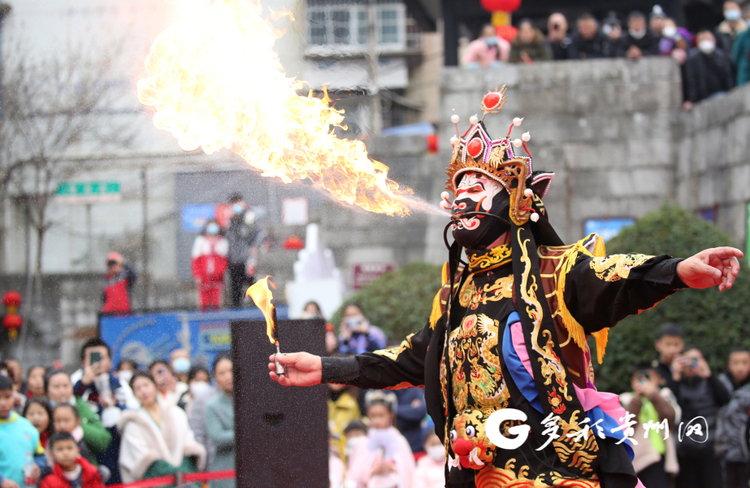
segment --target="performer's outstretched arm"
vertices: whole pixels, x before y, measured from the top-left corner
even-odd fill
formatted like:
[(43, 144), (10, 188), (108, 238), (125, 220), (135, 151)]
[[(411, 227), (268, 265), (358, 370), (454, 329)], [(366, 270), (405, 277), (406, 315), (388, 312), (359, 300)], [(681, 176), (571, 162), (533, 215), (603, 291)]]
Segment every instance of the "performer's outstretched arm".
[(695, 288), (706, 288), (718, 285), (720, 290), (730, 289), (739, 271), (739, 262), (737, 258), (744, 255), (736, 248), (723, 247), (705, 250), (687, 259), (677, 259), (666, 256), (649, 256), (634, 254), (618, 255), (596, 258), (581, 254), (565, 279), (564, 299), (568, 310), (588, 334), (613, 326), (626, 317), (651, 308), (677, 290), (688, 287)]
[(306, 353), (280, 354), (277, 359), (286, 367), (286, 375), (279, 377), (275, 372), (274, 355), (269, 357), (270, 377), (284, 386), (308, 386), (320, 383), (337, 383), (351, 385), (366, 389), (382, 389), (424, 386), (424, 359), (433, 331), (433, 326), (429, 320), (424, 328), (403, 340), (400, 346), (371, 353), (364, 353), (351, 357), (321, 357)]

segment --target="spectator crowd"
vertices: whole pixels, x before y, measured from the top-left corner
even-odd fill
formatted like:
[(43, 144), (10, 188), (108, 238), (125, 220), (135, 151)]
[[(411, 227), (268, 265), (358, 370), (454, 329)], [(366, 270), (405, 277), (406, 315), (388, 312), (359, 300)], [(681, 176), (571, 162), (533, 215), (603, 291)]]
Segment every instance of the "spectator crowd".
[(609, 58), (627, 58), (634, 61), (647, 56), (663, 56), (673, 58), (680, 66), (682, 76), (684, 108), (689, 111), (694, 104), (704, 99), (720, 97), (734, 87), (750, 82), (750, 6), (744, 13), (736, 1), (728, 1), (723, 4), (724, 20), (713, 29), (701, 29), (694, 33), (676, 24), (658, 4), (648, 15), (638, 11), (632, 11), (623, 22), (613, 11), (604, 19), (597, 19), (589, 13), (580, 14), (571, 29), (566, 17), (560, 13), (554, 13), (547, 18), (546, 35), (528, 19), (521, 19), (517, 24), (517, 31), (511, 41), (499, 36), (492, 25), (486, 25), (482, 30), (479, 38), (465, 45), (461, 58), (465, 68), (497, 66), (503, 63), (533, 63), (537, 61)]
[[(0, 488), (85, 488), (132, 482), (176, 473), (235, 469), (233, 381), (233, 359), (224, 353), (218, 355), (210, 369), (192, 364), (187, 350), (175, 349), (168, 358), (155, 360), (146, 368), (126, 358), (113, 368), (110, 346), (95, 338), (82, 346), (79, 369), (71, 374), (52, 367), (37, 366), (25, 367), (15, 360), (0, 361)], [(676, 324), (664, 324), (656, 331), (654, 362), (633, 365), (629, 391), (619, 394), (620, 402), (633, 419), (630, 437), (634, 455), (634, 468), (647, 488), (747, 487), (750, 480), (750, 456), (748, 446), (748, 421), (750, 417), (750, 351), (738, 348), (730, 352), (724, 372), (712, 372), (699, 346), (685, 344), (683, 328)], [(329, 471), (331, 488), (430, 488), (444, 485), (445, 450), (426, 411), (423, 389), (409, 388), (391, 391), (365, 390), (331, 383), (328, 387)], [(329, 323), (326, 328), (327, 355), (344, 356), (383, 349), (389, 345), (385, 332), (368, 320), (361, 305), (351, 302), (344, 306), (338, 330)], [(323, 318), (319, 305), (311, 301), (304, 309), (304, 318)], [(234, 478), (210, 482), (216, 488), (233, 488)], [(697, 432), (685, 433), (690, 425), (701, 425)]]

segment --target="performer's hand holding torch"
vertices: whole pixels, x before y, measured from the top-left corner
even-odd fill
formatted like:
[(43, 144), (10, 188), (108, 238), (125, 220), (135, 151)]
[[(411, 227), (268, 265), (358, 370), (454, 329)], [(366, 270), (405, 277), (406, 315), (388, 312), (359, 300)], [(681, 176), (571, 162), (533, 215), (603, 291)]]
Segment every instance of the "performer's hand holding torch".
[[(275, 354), (269, 357), (269, 374), (272, 380), (276, 381), (280, 384), (286, 386), (310, 386), (319, 384), (322, 380), (322, 364), (321, 357), (316, 355), (304, 352)], [(276, 359), (285, 369), (285, 375), (277, 375), (275, 363)]]

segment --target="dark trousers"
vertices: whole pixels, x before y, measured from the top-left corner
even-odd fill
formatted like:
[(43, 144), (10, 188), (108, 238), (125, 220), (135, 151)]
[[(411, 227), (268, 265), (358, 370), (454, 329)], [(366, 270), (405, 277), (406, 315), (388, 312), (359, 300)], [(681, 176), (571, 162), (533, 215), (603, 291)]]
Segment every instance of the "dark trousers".
[(727, 461), (725, 469), (726, 488), (747, 488), (750, 481), (750, 464), (746, 463), (728, 462)]
[(671, 484), (669, 476), (665, 471), (664, 466), (664, 459), (662, 458), (661, 460), (648, 466), (636, 474), (646, 488), (670, 488)]
[(246, 267), (244, 263), (230, 263), (228, 266), (230, 276), (231, 288), (231, 303), (233, 308), (238, 308), (243, 304), (243, 300), (248, 287), (252, 285), (255, 281), (253, 277), (248, 277), (245, 272), (246, 271)]
[(676, 482), (676, 488), (700, 488), (719, 487), (723, 486), (723, 476), (720, 459), (709, 453), (702, 456), (681, 456), (678, 458), (679, 462), (679, 472)]

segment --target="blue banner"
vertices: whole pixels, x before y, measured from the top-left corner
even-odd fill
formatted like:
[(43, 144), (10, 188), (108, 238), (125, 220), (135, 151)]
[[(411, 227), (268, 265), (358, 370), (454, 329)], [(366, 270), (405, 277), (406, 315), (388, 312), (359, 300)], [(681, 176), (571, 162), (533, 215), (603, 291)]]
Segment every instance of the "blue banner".
[[(112, 360), (114, 368), (124, 358), (133, 360), (140, 366), (145, 368), (155, 359), (169, 359), (169, 355), (174, 349), (183, 348), (190, 351), (192, 365), (204, 365), (210, 369), (216, 356), (222, 352), (231, 350), (230, 321), (264, 320), (262, 313), (258, 308), (204, 312), (172, 312), (118, 316), (100, 316), (100, 337), (112, 348)], [(278, 306), (276, 316), (280, 319), (286, 319), (288, 314), (287, 306)]]

